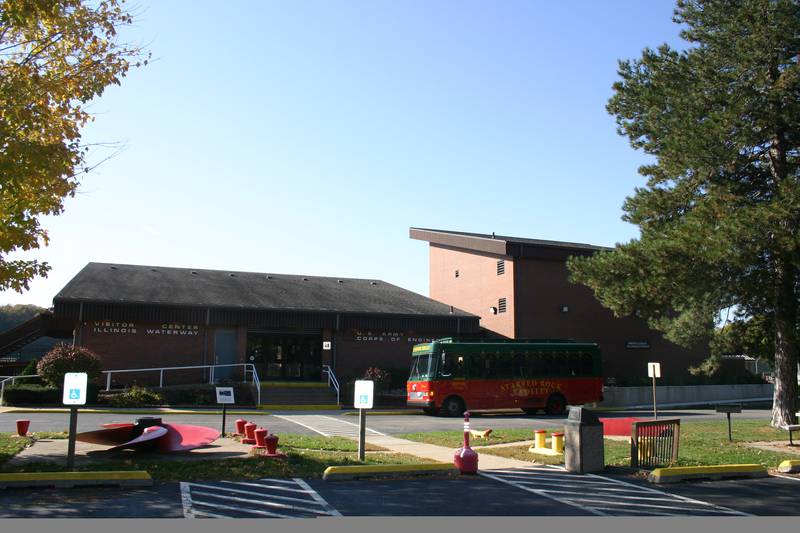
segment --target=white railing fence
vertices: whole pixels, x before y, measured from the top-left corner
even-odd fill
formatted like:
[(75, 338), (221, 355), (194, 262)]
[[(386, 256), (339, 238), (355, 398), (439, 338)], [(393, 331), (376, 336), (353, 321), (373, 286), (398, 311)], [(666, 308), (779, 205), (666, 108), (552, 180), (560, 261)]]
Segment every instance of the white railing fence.
[(140, 372), (159, 372), (159, 387), (163, 387), (165, 372), (169, 371), (209, 369), (209, 378), (208, 383), (211, 384), (215, 382), (215, 369), (220, 368), (225, 368), (242, 367), (243, 371), (244, 383), (248, 382), (248, 376), (256, 391), (257, 404), (261, 404), (261, 386), (259, 377), (254, 364), (250, 363), (240, 363), (236, 364), (200, 365), (170, 367), (160, 367), (136, 369), (123, 369), (102, 371), (106, 376), (106, 391), (111, 391), (112, 375), (116, 374)]
[(38, 375), (18, 375), (14, 376), (0, 376), (0, 405), (3, 405), (4, 392), (6, 384), (14, 385), (16, 380), (20, 379), (29, 378), (38, 378)]
[[(253, 384), (256, 392), (257, 405), (261, 403), (261, 383), (255, 367), (252, 363), (240, 363), (238, 364), (204, 365), (172, 367), (163, 367), (132, 369), (123, 369), (102, 371), (106, 378), (106, 391), (111, 390), (112, 378), (113, 374), (120, 374), (142, 372), (159, 372), (159, 387), (164, 387), (164, 382), (165, 372), (182, 370), (203, 369), (209, 369), (209, 385), (215, 382), (215, 369), (220, 368), (243, 367), (243, 375), (245, 384), (249, 381)], [(27, 378), (38, 378), (38, 375), (19, 375), (15, 376), (0, 376), (0, 404), (2, 406), (6, 384), (14, 385), (17, 380)]]
[(328, 386), (332, 387), (336, 391), (337, 397), (337, 405), (340, 405), (340, 387), (339, 382), (332, 368), (328, 365), (323, 365), (322, 368), (323, 372), (327, 375), (328, 381)]

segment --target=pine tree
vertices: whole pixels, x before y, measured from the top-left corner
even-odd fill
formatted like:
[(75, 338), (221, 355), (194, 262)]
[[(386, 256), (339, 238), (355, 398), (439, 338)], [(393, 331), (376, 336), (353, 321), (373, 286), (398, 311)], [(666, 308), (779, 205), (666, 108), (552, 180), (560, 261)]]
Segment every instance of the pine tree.
[(738, 334), (745, 346), (754, 331), (770, 332), (775, 371), (775, 385), (772, 426), (792, 423), (797, 401), (798, 349), (798, 300), (800, 293), (800, 64), (800, 3), (796, 0), (678, 0), (673, 21), (684, 26), (680, 36), (688, 42), (684, 51), (665, 46), (644, 50), (639, 59), (619, 62), (619, 77), (606, 109), (616, 117), (619, 133), (628, 137), (633, 147), (653, 157), (651, 162), (638, 170), (648, 181), (625, 200), (623, 219), (640, 227), (640, 237), (594, 256), (570, 261), (573, 281), (589, 285), (602, 303), (620, 316), (639, 311), (672, 342), (687, 346), (710, 339), (714, 356)]

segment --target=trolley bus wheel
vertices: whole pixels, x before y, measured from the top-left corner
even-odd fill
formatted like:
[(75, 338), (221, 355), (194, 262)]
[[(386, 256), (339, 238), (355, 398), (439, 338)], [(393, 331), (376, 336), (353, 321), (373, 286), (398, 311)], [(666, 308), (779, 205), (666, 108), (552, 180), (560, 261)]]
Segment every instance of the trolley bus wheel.
[(567, 404), (566, 400), (562, 395), (558, 394), (552, 394), (548, 399), (546, 404), (545, 411), (548, 415), (561, 415), (565, 413)]
[(437, 409), (434, 407), (425, 407), (427, 408), (423, 408), (423, 412), (427, 415), (435, 415), (438, 413), (438, 409)]
[(458, 416), (462, 416), (466, 409), (463, 400), (456, 396), (451, 396), (444, 401), (442, 405), (442, 414), (446, 416), (454, 417)]

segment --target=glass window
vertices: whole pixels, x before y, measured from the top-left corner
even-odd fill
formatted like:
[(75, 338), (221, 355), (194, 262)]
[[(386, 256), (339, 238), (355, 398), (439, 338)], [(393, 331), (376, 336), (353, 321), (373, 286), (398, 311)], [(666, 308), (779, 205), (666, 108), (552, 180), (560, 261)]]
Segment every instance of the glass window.
[(521, 379), (527, 377), (527, 369), (525, 354), (520, 352), (518, 352), (513, 354), (513, 377)]
[(442, 353), (441, 358), (440, 371), (439, 376), (443, 378), (465, 378), (465, 360), (463, 355), (452, 353)]

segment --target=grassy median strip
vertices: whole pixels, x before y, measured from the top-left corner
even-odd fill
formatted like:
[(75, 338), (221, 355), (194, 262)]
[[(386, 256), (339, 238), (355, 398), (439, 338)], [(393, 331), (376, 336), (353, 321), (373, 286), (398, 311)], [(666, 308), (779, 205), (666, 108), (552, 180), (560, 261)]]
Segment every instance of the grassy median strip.
[[(279, 450), (287, 454), (286, 460), (257, 457), (223, 459), (181, 459), (174, 456), (163, 456), (144, 454), (138, 457), (93, 462), (89, 464), (78, 464), (76, 471), (119, 471), (141, 470), (149, 472), (154, 480), (169, 481), (185, 481), (231, 479), (252, 479), (266, 477), (320, 477), (328, 466), (406, 464), (425, 464), (431, 461), (408, 455), (385, 452), (380, 447), (368, 445), (365, 463), (358, 462), (356, 442), (342, 437), (327, 437), (312, 435), (279, 434)], [(23, 467), (7, 468), (1, 464), (34, 442), (34, 438), (15, 438), (9, 433), (0, 433), (0, 470), (7, 472), (64, 472), (66, 468), (56, 463), (46, 462), (28, 463)], [(65, 434), (49, 434), (63, 439)]]
[[(533, 427), (529, 428), (494, 429), (486, 439), (470, 437), (470, 445), (479, 446), (534, 440), (534, 429), (545, 429)], [(448, 447), (459, 448), (463, 443), (463, 429), (461, 430), (409, 433), (394, 436), (413, 441)], [(482, 431), (490, 428), (492, 424), (474, 424), (474, 429)], [(549, 428), (548, 436), (554, 431), (560, 431), (560, 428)], [(461, 426), (461, 422), (456, 422), (455, 427)]]
[[(773, 468), (788, 457), (786, 453), (758, 449), (747, 445), (746, 442), (769, 441), (787, 441), (786, 432), (770, 427), (766, 420), (733, 420), (733, 442), (729, 442), (727, 436), (727, 422), (723, 420), (707, 421), (690, 421), (682, 422), (679, 450), (679, 458), (675, 466), (704, 466), (738, 464), (758, 464)], [(605, 439), (604, 444), (606, 466), (630, 466), (630, 443), (622, 441)], [(490, 449), (481, 449), (479, 453), (484, 453), (523, 460), (534, 461), (534, 456), (528, 450), (527, 445)], [(536, 456), (535, 460), (540, 463), (556, 463), (559, 459)]]
[[(429, 461), (402, 454), (371, 453), (367, 455), (365, 463), (358, 462), (357, 453), (342, 452), (293, 451), (286, 451), (288, 457), (283, 460), (260, 457), (225, 459), (191, 460), (157, 459), (152, 457), (113, 461), (105, 461), (77, 466), (76, 471), (143, 470), (149, 472), (154, 480), (167, 481), (190, 481), (209, 480), (254, 479), (266, 477), (320, 477), (328, 466), (399, 464), (421, 464)], [(25, 466), (25, 472), (57, 472), (64, 471), (65, 467), (52, 463), (32, 463)], [(11, 468), (11, 472), (21, 470)]]

